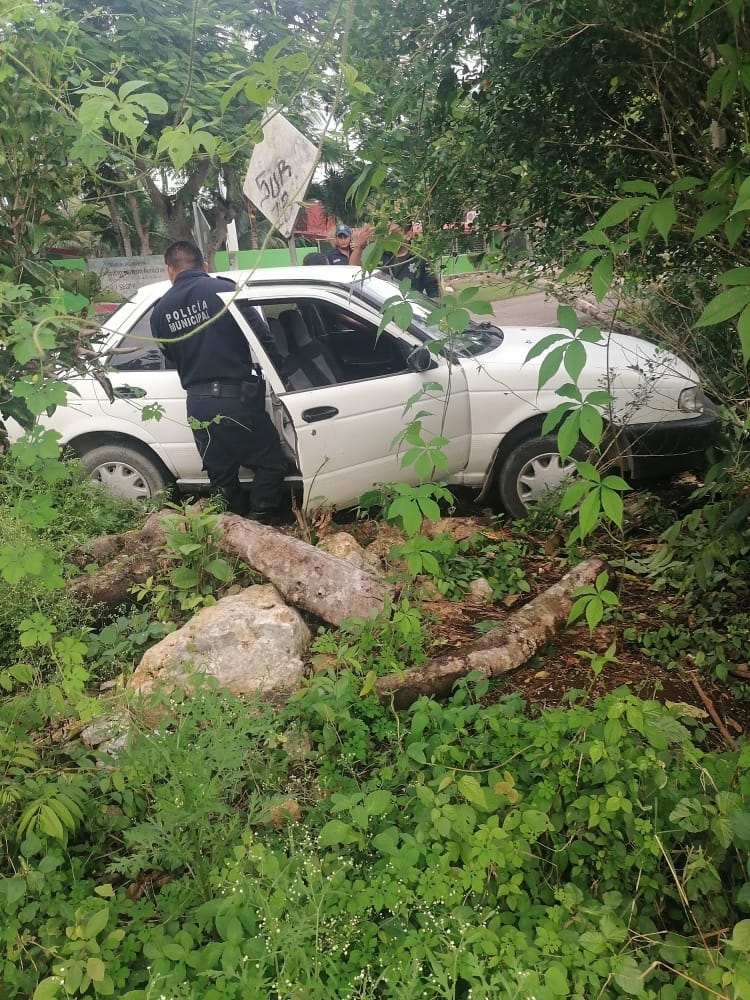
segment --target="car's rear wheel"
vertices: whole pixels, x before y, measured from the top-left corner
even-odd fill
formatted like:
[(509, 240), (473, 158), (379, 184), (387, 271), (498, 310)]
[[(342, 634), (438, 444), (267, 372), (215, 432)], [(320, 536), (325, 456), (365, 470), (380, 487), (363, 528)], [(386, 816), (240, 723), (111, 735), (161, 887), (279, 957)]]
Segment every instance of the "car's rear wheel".
[(526, 514), (528, 507), (546, 494), (559, 490), (562, 485), (575, 475), (576, 467), (575, 462), (585, 457), (585, 448), (579, 445), (564, 463), (557, 449), (556, 434), (523, 439), (505, 457), (496, 475), (496, 481), (501, 506), (511, 516), (519, 518)]
[(82, 469), (87, 477), (101, 484), (111, 494), (131, 500), (138, 501), (148, 499), (168, 489), (173, 485), (173, 481), (162, 465), (156, 460), (137, 448), (129, 445), (115, 444), (104, 444), (81, 453), (81, 461)]

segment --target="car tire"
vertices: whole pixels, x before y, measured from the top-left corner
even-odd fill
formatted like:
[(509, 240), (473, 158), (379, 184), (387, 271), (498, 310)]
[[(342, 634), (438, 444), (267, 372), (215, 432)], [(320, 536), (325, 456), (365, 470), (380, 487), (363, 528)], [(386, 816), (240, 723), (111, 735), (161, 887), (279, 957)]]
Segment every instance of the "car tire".
[(146, 500), (170, 488), (175, 483), (158, 460), (139, 449), (130, 445), (112, 444), (95, 447), (81, 454), (81, 466), (86, 477), (102, 484), (107, 491), (117, 496), (134, 501)]
[(545, 493), (559, 489), (562, 484), (575, 473), (575, 461), (586, 457), (586, 449), (581, 445), (577, 446), (572, 455), (563, 463), (558, 452), (556, 434), (523, 439), (506, 455), (496, 475), (496, 482), (501, 506), (506, 513), (516, 518), (524, 518), (529, 507)]

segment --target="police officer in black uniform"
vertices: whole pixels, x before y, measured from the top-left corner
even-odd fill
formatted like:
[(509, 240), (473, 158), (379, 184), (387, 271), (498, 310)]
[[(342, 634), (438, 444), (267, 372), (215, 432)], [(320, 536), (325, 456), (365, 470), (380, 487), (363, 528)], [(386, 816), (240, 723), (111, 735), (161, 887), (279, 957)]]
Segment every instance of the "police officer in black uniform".
[(437, 278), (429, 268), (426, 262), (415, 254), (411, 246), (411, 242), (417, 230), (417, 225), (409, 219), (400, 224), (389, 221), (389, 234), (398, 233), (403, 241), (396, 252), (386, 252), (381, 259), (380, 267), (388, 273), (399, 283), (405, 278), (409, 279), (412, 289), (422, 293), (433, 299), (439, 299), (439, 284)]
[[(213, 492), (223, 497), (228, 510), (267, 523), (277, 523), (284, 518), (281, 503), (287, 463), (275, 428), (265, 408), (265, 383), (262, 373), (252, 359), (248, 341), (217, 294), (236, 288), (232, 281), (209, 276), (200, 248), (187, 241), (176, 241), (167, 248), (164, 261), (173, 287), (156, 303), (151, 316), (151, 332), (168, 360), (175, 366), (187, 395), (187, 416), (202, 425), (191, 429)], [(257, 311), (252, 308), (247, 319), (274, 364), (281, 373), (284, 365), (268, 326)], [(254, 469), (250, 502), (238, 479), (240, 465)]]

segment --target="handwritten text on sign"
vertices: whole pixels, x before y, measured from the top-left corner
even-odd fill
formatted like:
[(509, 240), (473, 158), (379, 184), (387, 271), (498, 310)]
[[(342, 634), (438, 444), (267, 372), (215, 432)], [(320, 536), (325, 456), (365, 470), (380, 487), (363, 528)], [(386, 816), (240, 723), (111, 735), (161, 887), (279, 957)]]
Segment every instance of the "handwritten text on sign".
[(254, 148), (243, 187), (245, 195), (284, 237), (291, 236), (301, 203), (304, 198), (318, 159), (318, 149), (279, 113), (267, 120), (263, 127), (263, 140)]

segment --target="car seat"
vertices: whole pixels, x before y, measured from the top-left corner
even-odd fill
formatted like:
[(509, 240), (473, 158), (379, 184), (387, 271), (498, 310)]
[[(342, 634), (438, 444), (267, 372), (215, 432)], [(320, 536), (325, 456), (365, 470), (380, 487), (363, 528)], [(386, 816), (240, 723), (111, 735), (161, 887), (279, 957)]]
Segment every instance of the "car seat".
[(289, 356), (314, 386), (332, 385), (348, 380), (338, 361), (323, 342), (313, 338), (303, 317), (295, 308), (283, 311), (278, 317), (285, 333)]
[(281, 373), (288, 389), (300, 390), (312, 388), (315, 384), (303, 369), (301, 359), (290, 351), (288, 339), (284, 326), (279, 319), (271, 317), (268, 321), (269, 327), (283, 360), (284, 367)]

